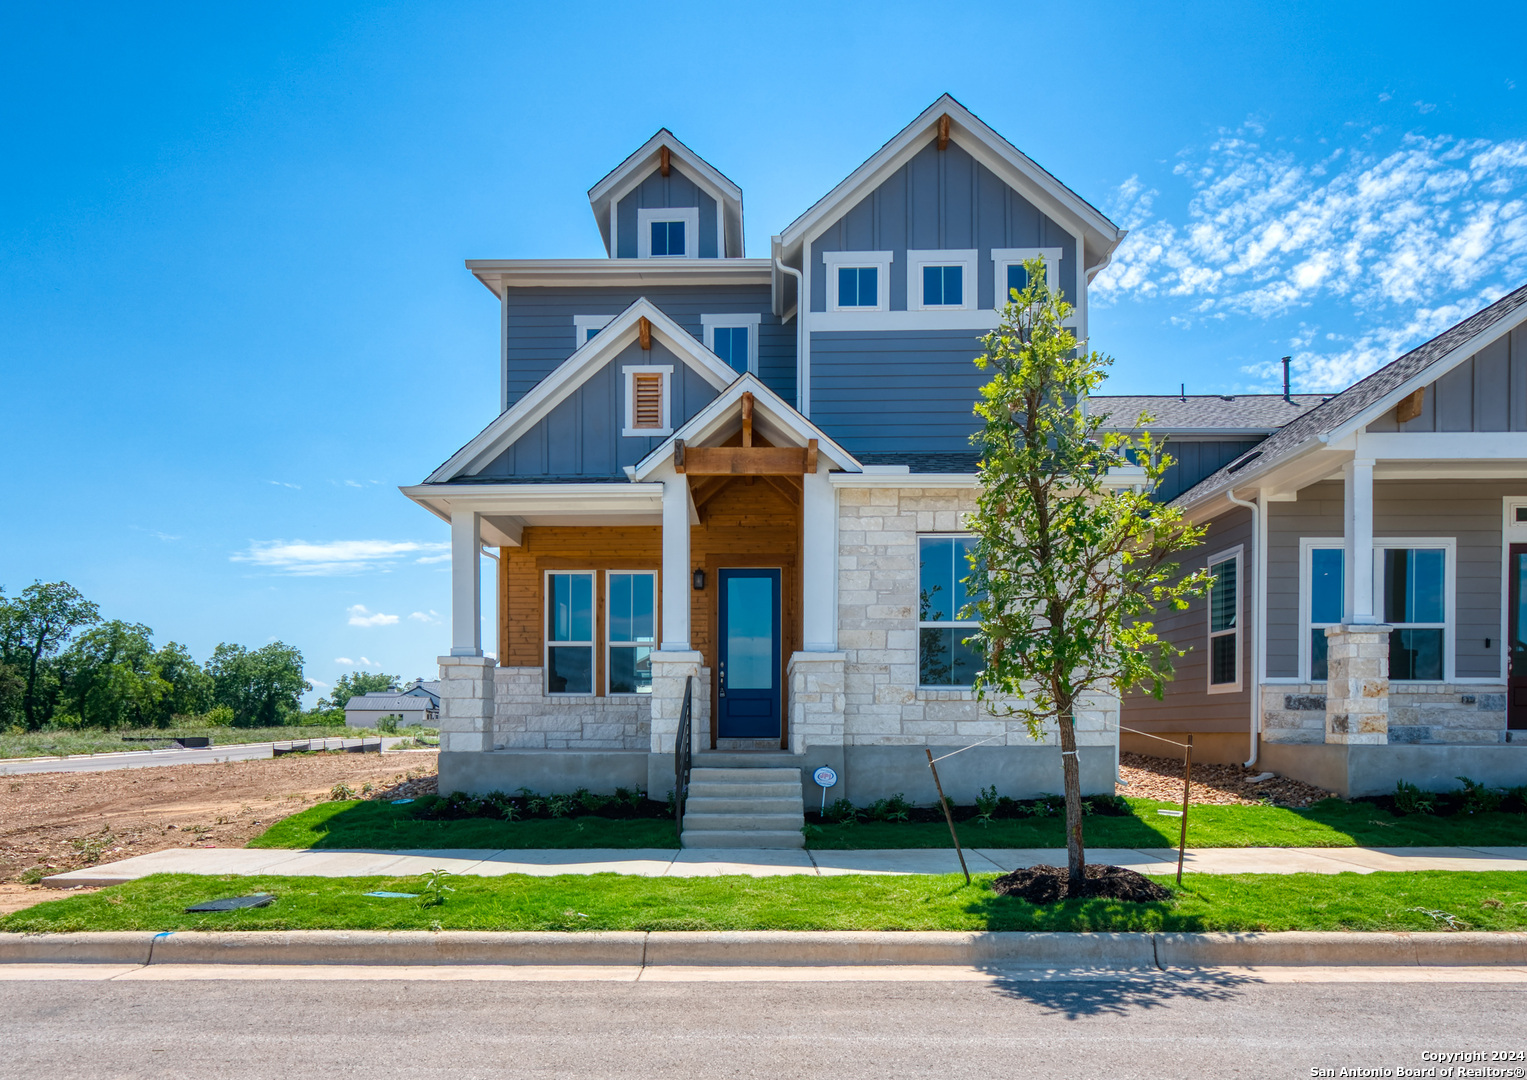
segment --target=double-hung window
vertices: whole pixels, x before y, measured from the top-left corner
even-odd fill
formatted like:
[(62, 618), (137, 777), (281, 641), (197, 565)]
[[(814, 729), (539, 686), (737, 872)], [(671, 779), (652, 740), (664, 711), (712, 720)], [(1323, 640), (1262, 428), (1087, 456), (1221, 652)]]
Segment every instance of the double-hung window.
[(1029, 284), (1028, 273), (1024, 263), (1040, 257), (1044, 260), (1046, 283), (1051, 293), (1060, 294), (1060, 271), (1063, 249), (1058, 248), (1024, 248), (992, 249), (991, 256), (994, 262), (995, 280), (999, 292), (995, 297), (995, 308), (1000, 311), (1010, 302), (1012, 290), (1023, 291)]
[(655, 646), (655, 574), (651, 572), (611, 571), (607, 573), (607, 694), (643, 694), (651, 692), (650, 655)]
[(1325, 681), (1328, 677), (1328, 662), (1326, 628), (1342, 623), (1344, 604), (1344, 549), (1340, 547), (1310, 547), (1306, 571), (1309, 648), (1309, 677), (1311, 681)]
[(910, 311), (971, 310), (975, 308), (976, 271), (978, 252), (972, 249), (938, 249), (934, 250), (909, 250), (907, 254), (908, 275), (907, 288), (907, 306)]
[(830, 251), (821, 253), (826, 273), (827, 307), (829, 311), (864, 312), (869, 311), (883, 312), (889, 310), (889, 270), (894, 254), (890, 252), (859, 252)]
[(931, 688), (970, 687), (983, 665), (979, 653), (963, 641), (977, 632), (979, 623), (963, 610), (975, 597), (967, 591), (965, 580), (971, 572), (970, 557), (976, 546), (976, 538), (969, 536), (921, 536), (919, 541), (919, 685)]
[(1208, 691), (1212, 693), (1233, 692), (1241, 688), (1241, 573), (1241, 549), (1237, 548), (1212, 557), (1207, 564), (1212, 577), (1208, 598), (1209, 623), (1208, 632), (1208, 654), (1209, 662)]
[(757, 372), (758, 360), (758, 334), (761, 317), (758, 313), (702, 315), (703, 340), (708, 348), (737, 372)]
[(556, 571), (546, 573), (545, 585), (547, 629), (546, 636), (546, 689), (549, 694), (593, 694), (595, 621), (594, 612), (594, 571), (566, 572)]
[(638, 258), (697, 258), (698, 252), (699, 212), (697, 207), (639, 208), (637, 226)]

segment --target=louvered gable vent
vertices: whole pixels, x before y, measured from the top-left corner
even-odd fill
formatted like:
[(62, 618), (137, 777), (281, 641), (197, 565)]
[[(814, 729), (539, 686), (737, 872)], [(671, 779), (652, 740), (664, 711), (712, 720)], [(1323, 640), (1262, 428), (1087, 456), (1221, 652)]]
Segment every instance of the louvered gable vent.
[(663, 425), (663, 375), (659, 373), (634, 373), (632, 377), (633, 409), (633, 427), (644, 429), (661, 429)]

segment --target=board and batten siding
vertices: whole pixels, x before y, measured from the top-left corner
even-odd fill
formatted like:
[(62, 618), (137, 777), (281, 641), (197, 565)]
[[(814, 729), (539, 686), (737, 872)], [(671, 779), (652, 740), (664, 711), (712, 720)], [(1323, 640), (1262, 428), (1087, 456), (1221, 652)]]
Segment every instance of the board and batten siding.
[(700, 375), (656, 340), (650, 350), (644, 350), (634, 341), (613, 360), (596, 371), (555, 408), (473, 476), (484, 479), (556, 477), (583, 477), (624, 480), (623, 466), (636, 464), (662, 442), (664, 437), (623, 437), (626, 385), (621, 368), (639, 365), (672, 365), (674, 369), (670, 382), (672, 424), (676, 429), (716, 397), (718, 392)]
[(1238, 457), (1256, 447), (1264, 439), (1178, 439), (1167, 435), (1166, 453), (1173, 459), (1154, 494), (1158, 502), (1169, 502)]
[(795, 403), (796, 371), (795, 325), (783, 325), (772, 312), (770, 286), (764, 285), (575, 287), (511, 287), (506, 290), (505, 309), (507, 409), (569, 357), (576, 346), (574, 315), (617, 315), (641, 297), (649, 300), (703, 344), (702, 314), (760, 314), (758, 351), (760, 379), (788, 402)]
[[(1238, 733), (1250, 730), (1251, 644), (1249, 630), (1251, 591), (1250, 569), (1254, 541), (1249, 510), (1238, 509), (1211, 522), (1204, 544), (1176, 558), (1184, 571), (1206, 567), (1209, 558), (1242, 545), (1239, 621), (1243, 632), (1237, 658), (1242, 672), (1240, 691), (1208, 694), (1208, 650), (1209, 616), (1207, 598), (1194, 599), (1185, 610), (1159, 610), (1154, 621), (1162, 637), (1188, 652), (1174, 661), (1175, 677), (1165, 684), (1161, 700), (1137, 689), (1122, 700), (1121, 724), (1154, 733)], [(1150, 751), (1168, 756), (1170, 747)]]
[(1399, 424), (1393, 410), (1366, 425), (1368, 432), (1480, 432), (1527, 431), (1527, 327), (1519, 327), (1469, 358), (1425, 388), (1419, 417)]
[(718, 258), (716, 201), (673, 164), (666, 178), (656, 169), (618, 202), (616, 214), (618, 235), (615, 257), (633, 259), (638, 258), (638, 208), (699, 208), (699, 226), (698, 249), (700, 258)]
[(976, 307), (989, 310), (994, 307), (994, 266), (990, 257), (992, 248), (1057, 247), (1064, 249), (1058, 278), (1064, 298), (1074, 304), (1078, 295), (1076, 242), (1073, 236), (953, 142), (941, 152), (931, 140), (921, 151), (811, 241), (811, 311), (825, 311), (827, 297), (823, 251), (893, 251), (889, 285), (889, 310), (907, 311), (906, 251), (933, 249), (978, 249)]
[[(1456, 543), (1455, 676), (1459, 681), (1501, 678), (1502, 550), (1503, 498), (1527, 496), (1527, 478), (1520, 481), (1479, 480), (1416, 481), (1394, 480), (1374, 482), (1374, 537), (1453, 538)], [(1306, 631), (1299, 623), (1301, 576), (1299, 560), (1301, 538), (1340, 538), (1343, 533), (1343, 487), (1340, 481), (1324, 481), (1301, 490), (1295, 503), (1269, 503), (1268, 646), (1267, 673), (1270, 678), (1300, 679), (1298, 667), (1300, 636)]]

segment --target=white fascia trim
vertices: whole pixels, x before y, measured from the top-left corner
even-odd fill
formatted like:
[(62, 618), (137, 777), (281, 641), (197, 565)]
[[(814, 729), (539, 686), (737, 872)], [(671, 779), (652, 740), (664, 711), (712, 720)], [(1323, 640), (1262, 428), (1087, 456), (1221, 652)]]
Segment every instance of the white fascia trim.
[[(623, 437), (665, 437), (672, 434), (672, 417), (671, 410), (673, 375), (674, 369), (672, 365), (623, 365), (621, 369), (625, 400)], [(634, 422), (634, 396), (633, 392), (634, 376), (638, 374), (660, 374), (662, 378), (662, 424), (660, 428), (636, 428)]]
[(611, 321), (604, 331), (573, 353), (566, 361), (527, 392), (512, 408), (498, 417), (428, 477), (426, 483), (442, 483), (482, 465), (513, 442), (570, 395), (590, 375), (619, 354), (638, 335), (638, 319), (648, 318), (654, 337), (685, 362), (718, 391), (730, 384), (737, 374), (652, 303), (641, 297)]
[(1422, 460), (1434, 461), (1451, 460), (1490, 460), (1527, 459), (1527, 432), (1363, 432), (1356, 436), (1356, 456), (1377, 461)]
[[(664, 260), (699, 259), (699, 207), (669, 207), (665, 208), (637, 208), (637, 255), (640, 260), (660, 258)], [(654, 222), (675, 222), (683, 222), (686, 226), (686, 241), (684, 255), (654, 256), (651, 252), (651, 238), (650, 225)]]
[[(906, 270), (907, 310), (915, 312), (936, 312), (973, 311), (977, 308), (978, 264), (979, 249), (908, 249)], [(962, 267), (962, 303), (955, 305), (929, 305), (924, 302), (921, 279), (923, 268), (927, 266), (957, 266)]]
[(765, 259), (663, 259), (653, 260), (619, 259), (556, 259), (552, 260), (467, 260), (465, 265), (495, 296), (501, 296), (505, 288), (592, 286), (647, 283), (677, 285), (702, 284), (770, 284), (772, 261)]
[(538, 513), (595, 512), (620, 515), (647, 514), (660, 511), (663, 487), (661, 483), (607, 483), (534, 484), (428, 484), (399, 487), (400, 492), (442, 520), (449, 522), (454, 512), (463, 511), (492, 514), (522, 515)]
[[(826, 270), (827, 310), (831, 312), (845, 311), (852, 313), (889, 312), (890, 268), (894, 260), (894, 251), (824, 251), (821, 258)], [(838, 272), (839, 267), (873, 267), (878, 269), (877, 288), (877, 305), (871, 306), (841, 307), (838, 302)]]
[(761, 321), (761, 313), (701, 314), (703, 343), (709, 351), (715, 352), (714, 331), (718, 328), (748, 328), (748, 346), (747, 371), (756, 375), (758, 370), (758, 332)]
[(755, 396), (755, 426), (769, 426), (796, 439), (798, 446), (804, 446), (811, 439), (818, 440), (818, 453), (839, 469), (857, 472), (861, 467), (855, 458), (767, 387), (757, 376), (750, 373), (739, 376), (728, 388), (638, 463), (628, 474), (636, 482), (642, 481), (659, 469), (671, 464), (674, 440), (700, 443), (728, 422), (743, 393), (750, 392)]
[(616, 317), (613, 315), (574, 315), (575, 335), (574, 351), (580, 348), (590, 340), (589, 331), (598, 331), (603, 329)]
[[(1064, 249), (1057, 247), (1030, 247), (991, 249), (991, 257), (994, 264), (994, 306), (999, 310), (1006, 306), (1008, 299), (1004, 288), (1009, 266), (1025, 262), (1041, 256), (1045, 262), (1047, 285), (1053, 295), (1059, 293), (1058, 275), (1060, 263), (1064, 257)], [(996, 296), (1000, 290), (1003, 294), (999, 303)]]

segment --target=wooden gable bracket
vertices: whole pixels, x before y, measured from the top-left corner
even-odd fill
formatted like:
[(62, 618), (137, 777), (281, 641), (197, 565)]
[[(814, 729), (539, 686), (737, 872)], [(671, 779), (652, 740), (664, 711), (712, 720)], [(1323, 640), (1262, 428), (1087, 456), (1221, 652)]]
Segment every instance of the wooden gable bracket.
[(639, 317), (638, 322), (638, 332), (640, 347), (644, 350), (650, 350), (652, 346), (652, 327), (650, 321), (645, 317)]
[(751, 392), (744, 392), (741, 397), (742, 441), (741, 446), (746, 447), (753, 447), (753, 421), (754, 397)]
[(660, 175), (665, 178), (670, 175), (671, 164), (670, 151), (666, 145), (660, 148), (659, 159), (659, 167)]
[(1417, 418), (1421, 415), (1424, 399), (1425, 389), (1424, 387), (1415, 391), (1400, 401), (1395, 408), (1395, 418), (1398, 423), (1404, 423)]
[(814, 439), (810, 439), (805, 450), (805, 465), (804, 472), (813, 474), (817, 471), (818, 440)]
[(947, 112), (939, 118), (937, 125), (937, 150), (942, 151), (946, 150), (949, 144), (951, 120)]
[(683, 474), (686, 472), (686, 449), (684, 440), (677, 438), (674, 442), (674, 456), (673, 465), (676, 473)]

